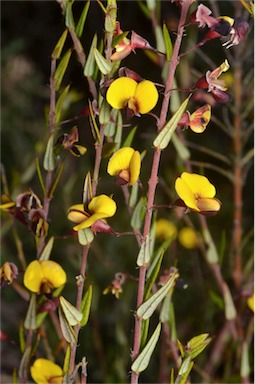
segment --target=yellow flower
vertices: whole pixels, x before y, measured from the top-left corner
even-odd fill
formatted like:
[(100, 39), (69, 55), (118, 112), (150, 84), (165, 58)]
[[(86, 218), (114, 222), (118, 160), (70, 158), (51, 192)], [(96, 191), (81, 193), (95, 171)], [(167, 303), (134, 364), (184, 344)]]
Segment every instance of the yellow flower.
[(123, 185), (127, 184), (132, 185), (136, 182), (138, 178), (140, 173), (141, 163), (140, 153), (132, 148), (130, 147), (124, 147), (115, 152), (109, 161), (107, 171), (111, 176), (116, 176), (116, 183), (119, 185)]
[(214, 198), (216, 191), (215, 187), (209, 181), (206, 177), (198, 174), (192, 173), (183, 172), (181, 176), (177, 178), (175, 184), (175, 188), (177, 193), (186, 206), (191, 209), (205, 215), (213, 214), (219, 211), (221, 206), (221, 202), (218, 199)]
[(134, 79), (127, 77), (120, 77), (112, 82), (107, 92), (106, 97), (107, 101), (113, 108), (118, 109), (122, 109), (126, 107), (134, 112), (132, 113), (136, 115), (145, 114), (149, 112), (154, 108), (157, 103), (158, 99), (158, 92), (155, 86), (152, 82), (148, 80), (144, 80), (138, 83)]
[(208, 104), (207, 104), (203, 106), (190, 115), (190, 120), (189, 125), (191, 130), (196, 133), (203, 133), (206, 128), (211, 118), (211, 106)]
[(180, 243), (184, 248), (191, 249), (196, 248), (197, 244), (197, 237), (196, 232), (191, 228), (189, 227), (185, 227), (180, 230), (178, 235), (178, 239)]
[(57, 288), (65, 284), (66, 280), (66, 273), (59, 264), (55, 262), (50, 260), (46, 260), (42, 261), (34, 260), (28, 266), (25, 272), (24, 277), (24, 285), (31, 291), (37, 293), (41, 292), (42, 293), (49, 293), (53, 288)]
[(49, 360), (42, 358), (38, 358), (40, 359), (35, 360), (34, 364), (32, 365), (30, 369), (31, 375), (34, 381), (38, 384), (43, 384), (62, 383), (63, 381), (63, 371), (61, 367)]
[(84, 204), (77, 204), (70, 207), (68, 211), (68, 219), (78, 225), (73, 228), (75, 231), (82, 229), (91, 227), (97, 220), (104, 219), (108, 217), (112, 217), (115, 213), (117, 208), (114, 200), (107, 196), (103, 194), (93, 198), (88, 205), (88, 209), (90, 213), (84, 212)]
[(248, 307), (254, 312), (254, 292), (249, 298), (248, 296), (247, 303)]
[(163, 241), (169, 239), (167, 238), (171, 238), (175, 239), (177, 235), (177, 229), (175, 225), (171, 222), (168, 220), (163, 218), (156, 221), (156, 237)]

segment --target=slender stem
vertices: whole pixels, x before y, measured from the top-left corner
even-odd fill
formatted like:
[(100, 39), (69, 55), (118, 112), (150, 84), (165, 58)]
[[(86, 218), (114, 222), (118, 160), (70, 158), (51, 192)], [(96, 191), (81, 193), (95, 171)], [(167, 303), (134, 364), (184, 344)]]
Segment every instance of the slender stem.
[[(159, 121), (158, 122), (158, 132), (162, 129), (165, 124), (169, 107), (170, 93), (172, 87), (176, 69), (179, 62), (178, 57), (182, 39), (186, 17), (190, 5), (190, 1), (185, 1), (182, 6), (178, 29), (177, 37), (175, 43), (171, 60), (169, 63), (169, 70), (166, 84), (164, 97)], [(144, 226), (143, 237), (143, 242), (149, 234), (150, 230), (152, 214), (152, 210), (154, 202), (156, 188), (158, 183), (158, 173), (160, 161), (161, 151), (160, 149), (156, 148), (154, 154), (153, 163), (149, 183), (147, 207)], [(134, 343), (131, 359), (132, 357), (132, 363), (139, 354), (141, 337), (141, 321), (136, 315), (135, 320)], [(137, 308), (142, 304), (143, 300), (146, 274), (146, 265), (140, 267), (139, 271), (139, 275), (137, 299)], [(131, 379), (131, 383), (134, 384), (138, 383), (139, 373), (132, 372)]]
[(105, 124), (102, 124), (100, 128), (100, 141), (95, 144), (96, 150), (95, 162), (93, 175), (92, 188), (92, 195), (95, 196), (99, 178), (99, 173), (102, 156), (103, 143), (104, 139)]

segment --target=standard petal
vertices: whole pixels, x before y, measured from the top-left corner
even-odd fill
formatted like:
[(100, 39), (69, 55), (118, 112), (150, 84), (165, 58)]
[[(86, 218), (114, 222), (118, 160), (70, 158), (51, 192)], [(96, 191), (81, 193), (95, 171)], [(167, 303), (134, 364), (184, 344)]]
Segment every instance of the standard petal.
[(183, 172), (181, 176), (182, 180), (186, 182), (193, 194), (196, 194), (196, 198), (201, 197), (213, 198), (216, 194), (216, 190), (213, 184), (210, 183), (208, 179), (204, 176), (198, 174), (192, 173)]
[(44, 276), (42, 271), (41, 264), (38, 260), (35, 260), (30, 263), (26, 269), (24, 276), (24, 283), (25, 287), (31, 291), (36, 293), (40, 291), (40, 287)]
[(137, 102), (138, 108), (139, 113), (144, 114), (148, 113), (150, 111), (154, 108), (157, 103), (159, 95), (157, 89), (154, 84), (150, 81), (148, 80), (144, 80), (138, 84), (135, 93), (135, 98)]
[(88, 208), (92, 214), (97, 213), (102, 213), (105, 215), (99, 218), (104, 218), (113, 216), (115, 214), (116, 210), (116, 204), (114, 200), (107, 196), (103, 194), (93, 198), (89, 204)]
[(30, 369), (33, 380), (38, 384), (48, 384), (49, 382), (53, 383), (62, 383), (63, 379), (63, 371), (61, 367), (47, 359), (46, 359), (41, 358), (36, 360)]
[(62, 286), (66, 281), (66, 274), (65, 272), (59, 264), (53, 261), (49, 260), (46, 260), (41, 262), (41, 267), (44, 278), (45, 279), (50, 282), (51, 285), (55, 288)]
[(129, 169), (130, 163), (130, 162), (135, 151), (133, 148), (129, 147), (125, 147), (120, 149), (116, 152), (113, 155), (110, 159), (108, 165), (107, 172), (112, 176), (116, 175), (121, 171), (127, 169)]
[(179, 196), (184, 202), (186, 206), (194, 210), (198, 211), (198, 209), (196, 203), (196, 199), (193, 191), (191, 190), (189, 186), (184, 179), (180, 177), (176, 179), (175, 186), (176, 191)]
[(196, 133), (203, 133), (206, 128), (211, 118), (211, 106), (208, 104), (205, 105), (195, 111), (190, 117), (190, 121), (189, 125), (191, 130)]
[(117, 109), (121, 109), (125, 107), (127, 103), (130, 98), (134, 97), (137, 85), (136, 81), (130, 78), (126, 77), (122, 77), (113, 81), (108, 90), (106, 96), (107, 101), (113, 108)]
[(140, 174), (141, 162), (141, 157), (139, 152), (138, 151), (134, 151), (133, 155), (130, 162), (130, 178), (129, 185), (133, 185), (138, 179)]

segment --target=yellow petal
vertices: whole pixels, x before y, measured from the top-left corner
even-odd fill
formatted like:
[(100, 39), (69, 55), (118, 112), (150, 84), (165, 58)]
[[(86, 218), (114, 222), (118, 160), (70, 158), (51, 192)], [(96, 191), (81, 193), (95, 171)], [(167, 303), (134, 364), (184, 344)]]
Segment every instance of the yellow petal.
[(25, 287), (31, 291), (36, 293), (40, 291), (40, 287), (44, 276), (43, 277), (43, 272), (41, 267), (41, 263), (37, 260), (35, 260), (30, 263), (26, 269), (24, 276), (24, 283)]
[(188, 184), (180, 177), (176, 180), (175, 184), (175, 188), (177, 193), (182, 200), (183, 200), (187, 207), (188, 207), (197, 211), (199, 211), (196, 205), (196, 200), (195, 196), (193, 192), (190, 188)]
[(63, 371), (61, 367), (47, 359), (46, 359), (41, 358), (36, 360), (30, 369), (31, 375), (34, 381), (38, 384), (58, 383), (62, 383), (63, 379)]
[(216, 195), (216, 190), (213, 184), (210, 183), (208, 179), (204, 176), (198, 174), (192, 173), (183, 172), (181, 176), (182, 180), (185, 181), (193, 193), (197, 195), (196, 198), (201, 197), (212, 198)]
[(254, 312), (254, 294), (247, 299), (247, 304), (250, 309)]
[(185, 227), (181, 229), (178, 236), (178, 239), (180, 243), (184, 248), (191, 249), (195, 248), (197, 245), (197, 238), (196, 233), (192, 228), (188, 227)]
[(84, 208), (83, 204), (77, 204), (75, 205), (74, 205), (69, 208), (67, 217), (68, 219), (69, 220), (77, 224), (81, 223), (86, 220), (89, 216), (84, 210)]
[(130, 178), (129, 185), (134, 185), (137, 180), (139, 176), (140, 172), (141, 164), (141, 160), (140, 153), (137, 151), (136, 150), (133, 154), (133, 155), (130, 162)]
[(100, 217), (103, 218), (110, 217), (114, 215), (117, 209), (115, 201), (111, 199), (111, 198), (103, 194), (93, 198), (89, 204), (88, 207), (91, 213), (97, 213), (104, 214), (104, 217)]
[(147, 113), (153, 109), (157, 103), (159, 95), (158, 94), (157, 88), (155, 86), (152, 82), (148, 80), (144, 80), (138, 84), (135, 93), (135, 98), (137, 102), (138, 107), (138, 111), (142, 114), (146, 114)]
[(134, 97), (137, 85), (136, 81), (130, 78), (126, 77), (122, 77), (113, 81), (110, 86), (107, 92), (106, 97), (107, 101), (113, 108), (117, 109), (121, 109), (125, 107), (127, 103), (130, 98)]
[(55, 288), (62, 286), (66, 281), (66, 274), (65, 272), (59, 264), (51, 260), (41, 261), (41, 267), (44, 278), (45, 279)]
[(124, 147), (115, 152), (110, 159), (108, 165), (107, 172), (112, 176), (116, 175), (121, 171), (127, 169), (129, 169), (131, 160), (133, 155), (135, 151), (133, 148), (129, 147)]
[(168, 220), (162, 218), (156, 221), (156, 237), (162, 240), (165, 240), (169, 238), (176, 238), (177, 233), (177, 229), (175, 225), (171, 222)]
[(78, 231), (82, 229), (88, 228), (92, 226), (96, 221), (107, 217), (105, 213), (101, 212), (102, 213), (95, 213), (93, 214), (88, 218), (84, 221), (74, 227), (73, 230)]

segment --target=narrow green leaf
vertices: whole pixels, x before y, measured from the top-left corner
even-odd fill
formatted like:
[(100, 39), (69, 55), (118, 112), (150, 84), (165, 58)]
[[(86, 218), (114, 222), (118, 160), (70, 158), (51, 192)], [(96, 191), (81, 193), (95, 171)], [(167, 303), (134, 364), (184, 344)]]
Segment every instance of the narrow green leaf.
[(24, 353), (26, 346), (26, 342), (24, 332), (23, 324), (21, 321), (19, 328), (19, 338), (20, 350), (22, 354)]
[(93, 75), (95, 66), (94, 48), (97, 46), (97, 34), (95, 34), (93, 38), (89, 53), (87, 59), (84, 69), (84, 76), (86, 76), (90, 77)]
[(134, 208), (135, 204), (136, 206), (137, 201), (139, 188), (139, 184), (137, 183), (136, 183), (132, 186), (131, 191), (129, 203), (130, 208)]
[(92, 299), (92, 285), (90, 285), (84, 296), (82, 300), (81, 307), (81, 311), (83, 315), (80, 325), (83, 327), (87, 324), (89, 317), (91, 305)]
[(248, 378), (250, 374), (250, 370), (249, 355), (249, 350), (247, 342), (243, 342), (242, 347), (241, 365), (241, 368), (240, 373), (242, 378)]
[(75, 344), (76, 343), (76, 339), (75, 334), (73, 329), (68, 322), (63, 311), (61, 307), (59, 307), (59, 318), (61, 330), (64, 337), (67, 342)]
[(60, 296), (60, 304), (62, 309), (69, 324), (72, 326), (79, 324), (82, 319), (82, 313), (68, 301), (62, 296)]
[(98, 3), (105, 14), (107, 13), (107, 10), (106, 9), (100, 0), (97, 0), (97, 4)]
[(189, 341), (186, 348), (188, 349), (187, 354), (187, 356), (190, 356), (193, 361), (198, 355), (202, 353), (202, 352), (207, 346), (211, 341), (211, 338), (208, 337), (208, 333), (206, 333), (194, 337)]
[(178, 272), (175, 272), (170, 278), (164, 286), (162, 287), (146, 301), (139, 307), (137, 311), (137, 315), (139, 318), (144, 320), (148, 318), (153, 314), (157, 307), (162, 301), (164, 298), (170, 291), (174, 287), (175, 283), (175, 281), (178, 277), (179, 276)]
[(46, 190), (42, 175), (40, 165), (39, 160), (36, 156), (36, 165), (37, 173), (39, 180), (43, 193), (44, 197), (46, 194)]
[(48, 313), (46, 312), (41, 313), (37, 314), (36, 319), (37, 328), (39, 328), (42, 324), (44, 320), (47, 317)]
[(145, 370), (148, 366), (153, 352), (155, 348), (160, 335), (161, 329), (161, 324), (160, 322), (157, 326), (150, 339), (142, 351), (133, 363), (131, 367), (132, 371), (136, 373), (139, 373)]
[(63, 104), (65, 103), (67, 94), (68, 94), (70, 88), (70, 84), (66, 86), (61, 94), (58, 99), (56, 103), (55, 112), (55, 122), (56, 124), (60, 121), (62, 112)]
[(158, 257), (159, 256), (156, 260), (157, 260), (156, 266), (154, 263), (154, 268), (151, 270), (149, 277), (147, 272), (147, 276), (146, 274), (147, 279), (145, 287), (144, 298), (145, 302), (149, 297), (151, 292), (151, 289), (157, 277), (160, 270), (160, 269), (164, 254), (164, 251), (161, 251), (161, 253), (158, 253)]
[(156, 9), (156, 0), (146, 0), (146, 3), (149, 10), (152, 11)]
[(69, 344), (66, 349), (65, 357), (64, 359), (63, 370), (64, 374), (68, 372), (70, 361), (71, 351), (71, 347)]
[(55, 191), (61, 176), (63, 169), (64, 165), (63, 161), (59, 166), (55, 177), (52, 183), (52, 185), (49, 192), (49, 196), (50, 198), (54, 196), (54, 193)]
[(188, 377), (194, 364), (194, 363), (189, 356), (188, 358), (187, 358), (183, 361), (180, 369), (178, 373), (178, 376), (175, 382), (175, 383), (182, 384), (186, 384), (187, 382)]
[(181, 160), (185, 161), (189, 159), (190, 159), (190, 152), (187, 147), (183, 144), (177, 135), (175, 131), (172, 137), (172, 142)]
[(168, 29), (165, 23), (163, 25), (163, 32), (165, 47), (166, 51), (166, 55), (167, 61), (170, 61), (172, 54), (173, 48), (170, 36)]
[(138, 4), (141, 10), (148, 19), (150, 19), (151, 14), (150, 11), (143, 1), (139, 0), (138, 0)]
[(86, 206), (91, 201), (92, 197), (92, 187), (91, 174), (92, 173), (88, 172), (85, 178), (83, 190), (83, 205)]
[(105, 75), (110, 73), (112, 67), (110, 63), (104, 58), (97, 48), (94, 48), (94, 54), (96, 62), (101, 73)]
[(147, 235), (141, 246), (137, 259), (137, 264), (139, 267), (144, 266), (145, 266), (149, 263), (150, 259), (150, 237), (151, 236)]
[(84, 27), (88, 12), (90, 4), (90, 0), (87, 0), (84, 7), (81, 15), (77, 24), (75, 31), (76, 31), (76, 35), (80, 38), (82, 35)]
[(49, 240), (47, 244), (45, 246), (40, 256), (39, 261), (42, 261), (49, 260), (52, 250), (54, 242), (54, 237), (52, 236)]
[(132, 143), (137, 130), (138, 126), (135, 126), (130, 132), (126, 138), (122, 146), (123, 147), (128, 147), (132, 146)]
[(32, 293), (30, 297), (30, 300), (28, 309), (24, 323), (24, 327), (29, 330), (33, 330), (37, 329), (36, 318), (36, 294), (34, 293)]
[(99, 130), (97, 125), (96, 120), (94, 116), (94, 113), (91, 101), (89, 99), (89, 103), (90, 119), (90, 124), (92, 129), (92, 133), (94, 137), (95, 141), (96, 140), (99, 144), (101, 140), (100, 138), (100, 135)]
[(207, 340), (209, 335), (208, 333), (203, 333), (205, 334), (201, 334), (190, 339), (187, 345), (190, 350), (191, 348), (191, 350), (196, 348), (200, 345), (205, 342), (206, 338)]
[(236, 318), (237, 312), (236, 314), (236, 309), (234, 303), (229, 289), (227, 285), (225, 283), (224, 286), (224, 292), (223, 294), (225, 306), (225, 316), (227, 320), (232, 320)]
[(116, 27), (116, 20), (117, 8), (116, 4), (109, 5), (108, 3), (107, 12), (107, 13), (105, 17), (105, 24), (104, 22), (105, 31), (109, 33), (113, 33), (115, 31)]
[(116, 142), (116, 150), (120, 148), (122, 139), (123, 123), (122, 115), (120, 111), (118, 109), (117, 120), (117, 125), (115, 134), (114, 139), (115, 144)]
[(133, 229), (140, 229), (145, 215), (146, 209), (146, 201), (147, 201), (146, 197), (141, 197), (134, 210), (131, 220), (131, 225)]
[(57, 43), (52, 53), (52, 58), (55, 59), (59, 59), (61, 55), (63, 47), (65, 43), (68, 32), (68, 31), (66, 28), (65, 30), (62, 34)]
[(166, 50), (165, 45), (164, 38), (161, 26), (159, 25), (158, 24), (155, 28), (156, 47), (159, 52), (165, 53)]
[(89, 228), (86, 228), (78, 230), (78, 240), (80, 244), (84, 246), (87, 245), (88, 245), (93, 242), (94, 238), (94, 235), (91, 229)]
[(217, 264), (219, 259), (217, 250), (208, 228), (204, 228), (202, 232), (205, 244), (206, 244), (206, 257), (209, 264)]
[(58, 91), (60, 87), (65, 73), (70, 60), (71, 55), (72, 51), (70, 48), (65, 54), (59, 63), (54, 74), (55, 86), (56, 91)]
[(24, 383), (28, 381), (27, 378), (28, 369), (30, 361), (31, 355), (31, 346), (28, 346), (25, 350), (21, 359), (18, 371), (19, 383), (21, 382), (25, 382)]
[(65, 22), (66, 27), (69, 28), (74, 29), (75, 27), (73, 16), (72, 7), (74, 0), (70, 1), (67, 1), (66, 4)]
[(117, 45), (128, 35), (129, 31), (126, 31), (122, 33), (114, 37), (113, 36), (112, 43), (112, 48), (113, 48)]
[[(156, 267), (161, 256), (164, 255), (164, 254), (166, 250), (169, 246), (173, 240), (173, 238), (168, 238), (168, 239), (164, 241), (158, 249), (154, 256), (152, 261), (150, 267), (147, 272), (147, 279), (149, 278), (153, 271), (154, 274), (154, 268)], [(159, 267), (160, 269), (160, 264), (157, 268)]]
[(150, 318), (147, 319), (143, 321), (142, 320), (141, 333), (141, 338), (140, 349), (143, 349), (146, 343), (148, 335), (149, 326), (150, 322)]
[(55, 168), (55, 162), (53, 150), (54, 137), (53, 133), (49, 138), (48, 141), (44, 158), (43, 166), (46, 171), (53, 171)]
[(185, 99), (185, 100), (167, 123), (159, 133), (155, 139), (153, 143), (153, 145), (157, 148), (162, 149), (160, 150), (165, 149), (168, 145), (176, 128), (177, 128), (178, 123), (180, 120), (187, 107), (191, 95), (189, 95), (189, 97)]
[(168, 295), (164, 298), (160, 312), (160, 314), (159, 318), (162, 323), (168, 322), (169, 321), (170, 313), (171, 295)]

